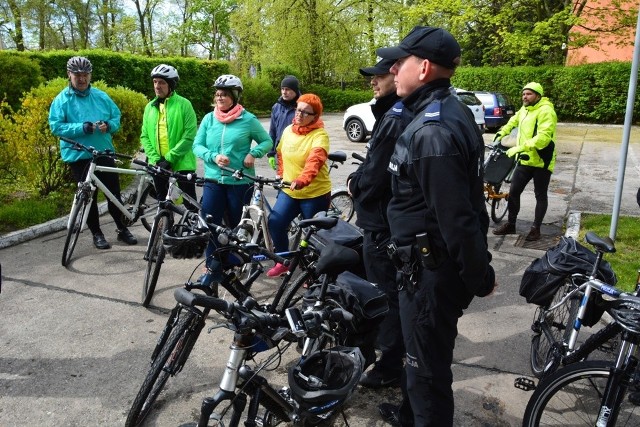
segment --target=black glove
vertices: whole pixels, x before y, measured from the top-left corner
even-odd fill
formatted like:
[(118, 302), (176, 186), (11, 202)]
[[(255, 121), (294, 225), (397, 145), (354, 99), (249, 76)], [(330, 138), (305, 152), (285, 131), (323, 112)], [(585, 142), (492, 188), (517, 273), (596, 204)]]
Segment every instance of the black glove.
[(158, 162), (156, 162), (156, 166), (161, 167), (159, 168), (170, 170), (171, 168), (171, 163), (167, 161), (164, 157), (163, 157), (162, 156)]
[(92, 134), (94, 131), (95, 127), (93, 122), (90, 122), (88, 121), (83, 123), (83, 132), (86, 134)]

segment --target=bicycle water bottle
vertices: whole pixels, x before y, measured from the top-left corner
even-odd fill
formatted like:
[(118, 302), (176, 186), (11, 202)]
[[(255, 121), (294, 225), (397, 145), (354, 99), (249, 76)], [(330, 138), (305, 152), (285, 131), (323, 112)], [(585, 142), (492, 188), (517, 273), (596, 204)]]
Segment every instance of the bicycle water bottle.
[(259, 189), (255, 189), (251, 203), (251, 204), (256, 206), (260, 204), (261, 198), (262, 197), (261, 192)]
[(237, 233), (236, 233), (239, 239), (244, 242), (250, 242), (252, 237), (253, 232), (253, 228), (251, 224), (247, 222), (242, 222), (244, 223), (239, 224)]

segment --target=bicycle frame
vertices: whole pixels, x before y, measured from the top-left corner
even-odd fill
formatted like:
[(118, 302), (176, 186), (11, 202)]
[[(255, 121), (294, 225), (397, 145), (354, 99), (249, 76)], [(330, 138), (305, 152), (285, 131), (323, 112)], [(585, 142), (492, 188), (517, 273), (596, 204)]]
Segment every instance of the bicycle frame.
[[(100, 166), (92, 161), (89, 167), (86, 178), (83, 182), (78, 183), (79, 190), (89, 186), (90, 190), (90, 194), (89, 205), (90, 205), (95, 194), (96, 187), (104, 193), (106, 198), (114, 204), (126, 218), (133, 222), (137, 217), (140, 206), (140, 202), (143, 194), (143, 190), (147, 187), (152, 180), (151, 176), (144, 170), (138, 169), (129, 169), (114, 167)], [(130, 175), (136, 175), (141, 177), (138, 183), (136, 199), (131, 211), (126, 208), (95, 174), (96, 171)], [(82, 221), (82, 229), (85, 228), (88, 215), (87, 209)], [(70, 221), (69, 217), (67, 228), (71, 227)], [(76, 198), (74, 198), (73, 206), (76, 202)]]

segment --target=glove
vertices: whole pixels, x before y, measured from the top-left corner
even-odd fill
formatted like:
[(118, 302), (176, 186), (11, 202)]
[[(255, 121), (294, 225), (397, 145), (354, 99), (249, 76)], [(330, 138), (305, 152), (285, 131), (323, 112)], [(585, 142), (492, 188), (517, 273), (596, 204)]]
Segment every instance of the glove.
[(158, 162), (156, 162), (156, 166), (161, 167), (159, 168), (170, 170), (171, 168), (171, 163), (167, 161), (164, 157), (163, 157), (162, 156)]
[(275, 157), (269, 157), (268, 160), (269, 164), (273, 170), (277, 170), (277, 162)]
[(510, 148), (506, 151), (506, 155), (509, 157), (512, 157), (519, 153), (523, 152), (525, 149), (525, 147), (521, 145), (520, 145)]
[(493, 139), (493, 145), (498, 145), (503, 137), (501, 134), (497, 133), (496, 133)]
[(83, 123), (83, 132), (86, 134), (93, 134), (94, 130), (94, 123), (88, 121)]

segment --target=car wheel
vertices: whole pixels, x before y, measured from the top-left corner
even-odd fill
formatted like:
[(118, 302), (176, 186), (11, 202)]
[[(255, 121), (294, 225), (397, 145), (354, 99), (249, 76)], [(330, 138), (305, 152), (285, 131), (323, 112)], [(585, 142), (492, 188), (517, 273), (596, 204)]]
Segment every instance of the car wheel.
[(365, 128), (363, 124), (360, 120), (356, 119), (349, 119), (345, 127), (347, 137), (350, 141), (355, 142), (361, 142), (365, 140), (366, 136)]

